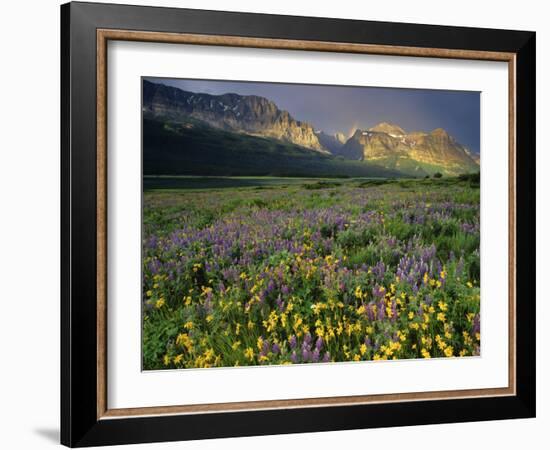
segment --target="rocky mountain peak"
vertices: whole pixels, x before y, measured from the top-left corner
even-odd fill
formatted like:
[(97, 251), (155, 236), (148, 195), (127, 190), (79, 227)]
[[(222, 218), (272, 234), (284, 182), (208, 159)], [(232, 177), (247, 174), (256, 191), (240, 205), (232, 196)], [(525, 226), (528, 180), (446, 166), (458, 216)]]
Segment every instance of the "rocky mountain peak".
[(336, 132), (335, 135), (334, 134), (336, 140), (342, 144), (346, 144), (344, 143), (348, 140), (343, 132)]
[(444, 137), (448, 138), (449, 136), (449, 135), (445, 129), (441, 128), (437, 128), (433, 130), (432, 130), (430, 134), (433, 136), (440, 137)]
[(430, 132), (430, 137), (436, 142), (438, 142), (442, 145), (446, 145), (451, 143), (455, 140), (449, 135), (447, 131), (442, 128), (436, 128)]
[(376, 132), (385, 133), (394, 136), (401, 136), (406, 134), (405, 130), (404, 130), (399, 126), (395, 124), (386, 122), (382, 122), (370, 128), (369, 131)]
[(428, 133), (421, 131), (408, 133), (397, 124), (383, 122), (367, 130), (357, 129), (344, 146), (340, 149), (339, 154), (347, 158), (368, 161), (416, 175), (421, 175), (438, 171), (449, 174), (457, 174), (479, 170), (479, 164), (446, 130), (439, 128)]

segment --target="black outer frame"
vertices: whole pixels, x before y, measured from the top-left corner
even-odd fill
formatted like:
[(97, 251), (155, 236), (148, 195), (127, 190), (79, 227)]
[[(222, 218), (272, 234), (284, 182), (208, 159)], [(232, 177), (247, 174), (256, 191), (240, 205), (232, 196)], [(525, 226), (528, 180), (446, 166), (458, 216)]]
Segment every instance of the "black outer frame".
[[(275, 434), (534, 417), (535, 413), (535, 59), (535, 33), (531, 32), (318, 18), (73, 2), (61, 6), (61, 443), (70, 447)], [(516, 372), (517, 396), (391, 403), (240, 412), (103, 419), (97, 420), (97, 381), (96, 190), (96, 33), (99, 28), (322, 41), (505, 52), (516, 53), (516, 214), (517, 279), (516, 292)]]

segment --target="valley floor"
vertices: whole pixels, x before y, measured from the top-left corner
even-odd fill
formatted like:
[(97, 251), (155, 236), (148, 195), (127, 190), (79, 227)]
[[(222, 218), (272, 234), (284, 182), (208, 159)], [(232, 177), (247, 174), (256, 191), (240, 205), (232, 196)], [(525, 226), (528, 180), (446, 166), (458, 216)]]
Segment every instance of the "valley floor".
[(143, 367), (149, 369), (305, 363), (464, 356), (480, 355), (479, 243), (479, 186), (475, 181), (450, 178), (436, 180), (308, 179), (261, 177), (146, 177), (144, 181), (143, 218)]

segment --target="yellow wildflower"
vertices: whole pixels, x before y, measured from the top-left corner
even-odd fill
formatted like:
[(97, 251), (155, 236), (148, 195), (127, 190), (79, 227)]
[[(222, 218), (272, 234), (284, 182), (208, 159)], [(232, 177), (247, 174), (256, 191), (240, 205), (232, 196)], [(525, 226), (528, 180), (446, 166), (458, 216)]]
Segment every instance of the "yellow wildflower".
[(318, 302), (311, 305), (311, 309), (313, 310), (314, 314), (319, 315), (321, 311), (327, 308), (327, 306), (326, 304), (321, 302)]
[(191, 339), (187, 333), (181, 333), (177, 336), (176, 341), (176, 345), (182, 346), (184, 347), (189, 351), (193, 348), (193, 343)]
[(165, 305), (165, 301), (164, 298), (159, 298), (155, 303), (155, 308), (159, 309), (163, 307)]
[(245, 351), (244, 353), (246, 358), (250, 359), (248, 360), (253, 360), (254, 356), (254, 352), (252, 348), (250, 347), (248, 347)]

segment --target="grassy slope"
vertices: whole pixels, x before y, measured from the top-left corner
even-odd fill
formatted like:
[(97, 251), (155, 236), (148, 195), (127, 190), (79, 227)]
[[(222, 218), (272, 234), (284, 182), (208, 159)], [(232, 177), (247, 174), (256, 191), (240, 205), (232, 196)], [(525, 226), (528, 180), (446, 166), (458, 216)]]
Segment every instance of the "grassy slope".
[(298, 146), (271, 139), (234, 133), (210, 127), (198, 122), (190, 122), (186, 124), (169, 124), (146, 117), (143, 121), (143, 152), (144, 174), (171, 175), (256, 176), (351, 177), (392, 177), (401, 176), (399, 172), (363, 162), (343, 160), (335, 157), (323, 155)]
[(381, 158), (376, 160), (376, 163), (387, 168), (397, 170), (408, 176), (415, 177), (423, 177), (427, 175), (432, 175), (439, 172), (448, 176), (455, 176), (463, 173), (479, 171), (479, 167), (473, 166), (470, 168), (450, 168), (434, 164), (427, 163), (415, 160), (411, 158), (403, 157), (389, 157), (387, 158)]

